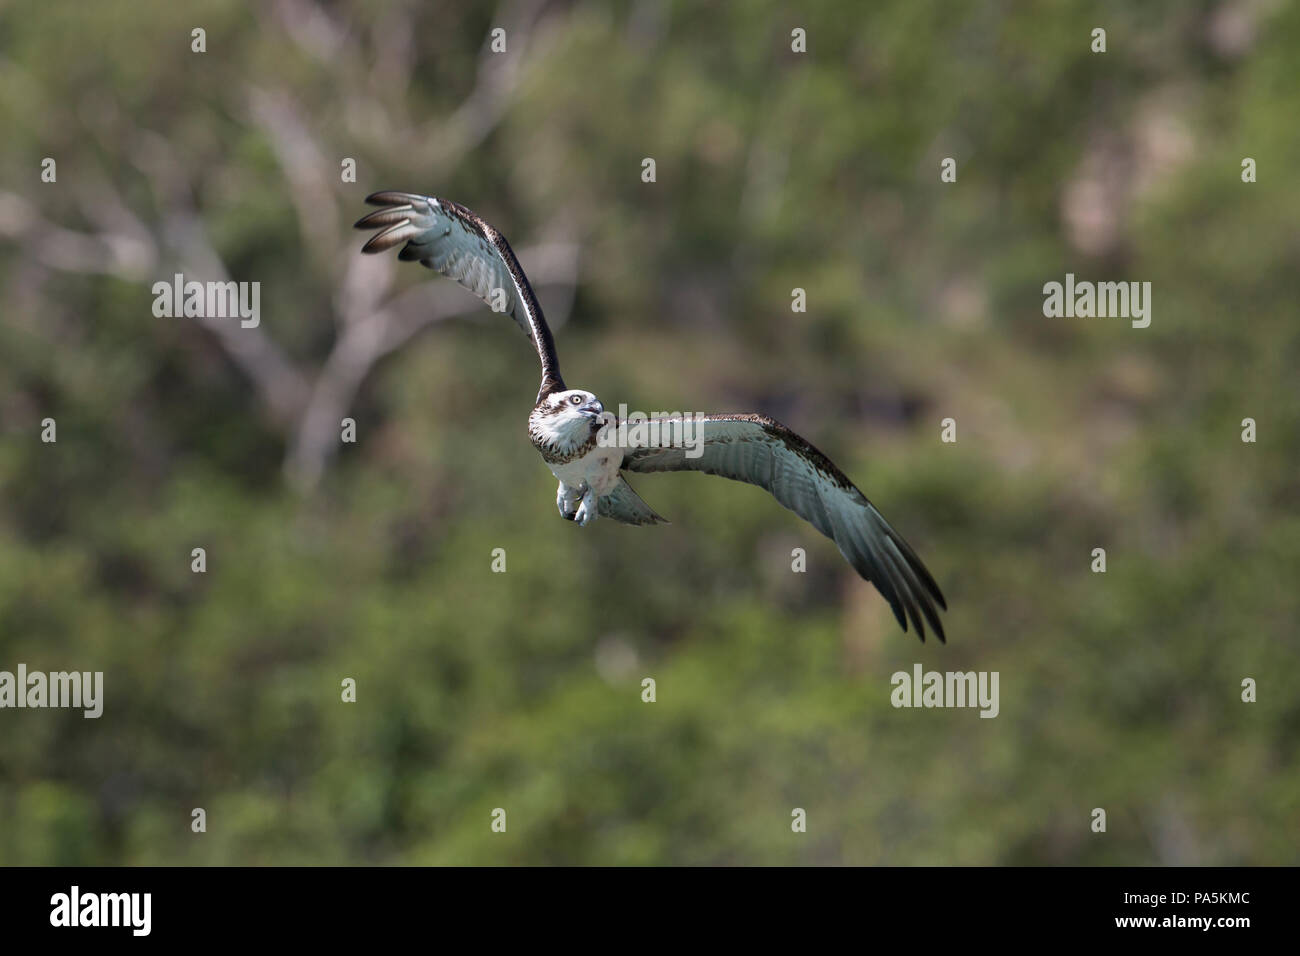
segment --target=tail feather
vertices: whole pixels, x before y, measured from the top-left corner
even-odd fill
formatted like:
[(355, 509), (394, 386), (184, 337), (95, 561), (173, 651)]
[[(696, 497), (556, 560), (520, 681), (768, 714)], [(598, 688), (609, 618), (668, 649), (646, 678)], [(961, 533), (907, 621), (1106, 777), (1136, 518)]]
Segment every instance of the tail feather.
[(668, 523), (667, 519), (659, 515), (645, 503), (621, 475), (618, 482), (610, 493), (600, 498), (598, 502), (598, 510), (599, 514), (625, 524), (640, 526), (661, 523)]

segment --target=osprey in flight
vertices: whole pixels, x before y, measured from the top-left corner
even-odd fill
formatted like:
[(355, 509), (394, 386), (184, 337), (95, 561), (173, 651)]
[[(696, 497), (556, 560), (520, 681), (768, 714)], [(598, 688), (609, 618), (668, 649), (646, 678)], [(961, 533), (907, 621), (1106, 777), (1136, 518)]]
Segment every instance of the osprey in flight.
[(556, 502), (561, 516), (585, 526), (601, 514), (624, 524), (643, 525), (664, 522), (632, 489), (622, 472), (697, 471), (758, 485), (834, 541), (848, 562), (886, 598), (904, 632), (910, 620), (923, 642), (927, 622), (941, 642), (945, 637), (935, 606), (947, 609), (940, 589), (915, 552), (849, 479), (824, 455), (796, 433), (772, 419), (756, 414), (673, 416), (651, 420), (665, 431), (696, 432), (693, 448), (665, 442), (610, 442), (602, 431), (613, 419), (592, 392), (567, 388), (561, 376), (553, 338), (531, 287), (504, 236), (470, 210), (449, 200), (384, 190), (367, 196), (367, 203), (382, 207), (356, 222), (357, 229), (382, 229), (363, 246), (363, 253), (379, 253), (404, 243), (398, 258), (418, 261), (452, 279), (499, 310), (509, 313), (531, 340), (541, 361), (541, 385), (527, 425), (529, 437), (559, 482)]

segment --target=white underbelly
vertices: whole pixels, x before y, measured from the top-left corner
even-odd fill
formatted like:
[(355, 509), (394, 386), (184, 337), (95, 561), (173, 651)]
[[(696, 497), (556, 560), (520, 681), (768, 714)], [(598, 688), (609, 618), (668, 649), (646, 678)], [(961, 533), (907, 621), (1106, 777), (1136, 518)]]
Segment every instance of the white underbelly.
[(548, 465), (553, 473), (561, 483), (571, 488), (584, 491), (589, 488), (599, 496), (607, 495), (617, 482), (622, 460), (622, 449), (597, 445), (583, 457), (566, 463)]

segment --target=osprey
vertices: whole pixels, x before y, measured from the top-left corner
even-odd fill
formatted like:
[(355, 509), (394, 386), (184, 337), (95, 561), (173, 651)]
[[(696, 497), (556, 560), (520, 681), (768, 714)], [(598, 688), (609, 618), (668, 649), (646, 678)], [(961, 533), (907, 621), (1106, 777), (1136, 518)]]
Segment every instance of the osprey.
[(359, 229), (383, 228), (363, 245), (363, 253), (379, 253), (404, 243), (398, 258), (418, 261), (455, 281), (500, 311), (508, 312), (533, 343), (541, 363), (541, 383), (528, 423), (528, 435), (558, 481), (556, 504), (561, 516), (584, 527), (601, 514), (624, 524), (643, 525), (665, 522), (632, 490), (623, 472), (698, 471), (760, 486), (834, 542), (848, 562), (886, 598), (905, 633), (910, 620), (923, 642), (927, 622), (941, 642), (945, 637), (935, 606), (947, 609), (941, 590), (914, 551), (840, 469), (806, 440), (778, 422), (758, 414), (716, 414), (697, 416), (661, 416), (653, 421), (668, 431), (694, 428), (698, 436), (694, 450), (663, 443), (612, 443), (602, 438), (613, 417), (591, 391), (567, 388), (561, 376), (553, 338), (533, 291), (505, 237), (469, 209), (449, 200), (384, 190), (368, 196), (365, 202), (382, 207), (356, 222)]

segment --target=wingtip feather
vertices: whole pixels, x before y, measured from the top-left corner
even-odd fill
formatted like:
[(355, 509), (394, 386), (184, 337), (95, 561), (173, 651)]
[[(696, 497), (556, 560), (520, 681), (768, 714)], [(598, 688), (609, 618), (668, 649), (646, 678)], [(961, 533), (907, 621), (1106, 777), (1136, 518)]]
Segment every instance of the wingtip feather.
[(420, 230), (411, 224), (407, 218), (402, 220), (374, 236), (366, 242), (361, 251), (368, 254), (383, 252), (419, 234)]
[(410, 193), (388, 190), (373, 192), (363, 200), (369, 205), (386, 206), (417, 203), (426, 201), (425, 197)]
[(369, 213), (357, 221), (353, 227), (357, 229), (368, 229), (388, 226), (408, 218), (407, 213), (413, 210), (409, 203), (401, 206), (387, 206)]

